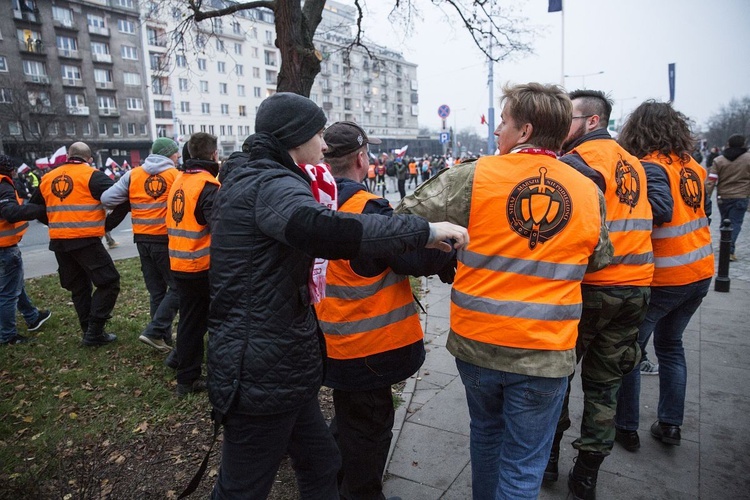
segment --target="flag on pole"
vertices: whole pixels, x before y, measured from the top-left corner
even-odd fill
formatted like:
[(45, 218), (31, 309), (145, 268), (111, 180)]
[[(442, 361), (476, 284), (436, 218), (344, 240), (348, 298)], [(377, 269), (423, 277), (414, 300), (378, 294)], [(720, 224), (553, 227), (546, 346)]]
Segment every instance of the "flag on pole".
[(670, 97), (668, 102), (674, 102), (675, 96), (675, 86), (676, 66), (675, 62), (668, 65), (669, 89)]
[(30, 170), (30, 168), (26, 163), (22, 163), (21, 166), (18, 167), (18, 173), (23, 173), (29, 170)]
[(49, 162), (50, 167), (54, 168), (63, 164), (67, 161), (67, 151), (65, 146), (62, 146), (50, 157)]
[(118, 163), (110, 157), (109, 156), (105, 162), (105, 166), (110, 167), (111, 167), (114, 165), (115, 168), (119, 168), (120, 167)]
[(35, 165), (40, 169), (47, 169), (50, 167), (50, 163), (48, 159), (44, 157), (35, 160)]
[(482, 114), (481, 117), (480, 124), (484, 125), (488, 123), (484, 114)]
[(402, 148), (398, 149), (396, 149), (393, 151), (396, 156), (400, 158), (404, 156), (408, 148), (408, 145), (407, 145)]
[(127, 160), (124, 160), (122, 166), (123, 169), (125, 170), (129, 170), (130, 168), (129, 164), (128, 164)]
[(548, 8), (548, 12), (550, 13), (555, 12), (561, 12), (563, 9), (562, 0), (549, 0)]

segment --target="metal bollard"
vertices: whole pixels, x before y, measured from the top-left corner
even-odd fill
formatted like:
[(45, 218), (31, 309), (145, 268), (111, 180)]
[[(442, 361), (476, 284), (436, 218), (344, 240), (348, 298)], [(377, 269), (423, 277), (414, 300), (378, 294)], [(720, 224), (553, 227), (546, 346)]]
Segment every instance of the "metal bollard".
[(724, 219), (720, 228), (721, 237), (720, 238), (719, 261), (718, 275), (715, 281), (715, 291), (720, 292), (730, 292), (730, 279), (728, 276), (730, 261), (729, 261), (732, 232), (732, 226), (729, 219)]

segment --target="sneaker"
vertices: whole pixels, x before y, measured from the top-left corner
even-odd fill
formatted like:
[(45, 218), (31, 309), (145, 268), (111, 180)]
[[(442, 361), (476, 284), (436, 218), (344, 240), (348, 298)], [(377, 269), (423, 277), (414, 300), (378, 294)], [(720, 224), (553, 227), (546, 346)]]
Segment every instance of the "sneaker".
[(139, 336), (138, 340), (148, 345), (161, 352), (166, 353), (170, 352), (171, 348), (166, 344), (162, 338), (154, 338), (144, 334)]
[(115, 241), (112, 241), (114, 242), (108, 244), (108, 248), (111, 249), (113, 249), (119, 247), (119, 243)]
[(730, 254), (729, 260), (732, 262), (736, 262), (738, 260), (735, 254)]
[(30, 343), (34, 341), (33, 339), (16, 334), (15, 336), (8, 341), (4, 342), (0, 342), (0, 345), (17, 345), (21, 344)]
[(640, 367), (640, 371), (641, 375), (658, 375), (659, 371), (659, 363), (653, 363), (647, 359), (642, 361), (641, 362)]
[(202, 392), (206, 392), (207, 388), (205, 380), (201, 379), (196, 379), (193, 383), (189, 384), (182, 384), (178, 383), (175, 391), (178, 398), (183, 398), (190, 394)]
[(27, 327), (28, 331), (36, 331), (50, 318), (52, 314), (50, 310), (38, 310), (38, 316), (37, 321)]
[(102, 346), (108, 344), (117, 340), (117, 336), (113, 334), (107, 333), (103, 333), (97, 336), (85, 334), (82, 340), (82, 345), (88, 347), (97, 347)]

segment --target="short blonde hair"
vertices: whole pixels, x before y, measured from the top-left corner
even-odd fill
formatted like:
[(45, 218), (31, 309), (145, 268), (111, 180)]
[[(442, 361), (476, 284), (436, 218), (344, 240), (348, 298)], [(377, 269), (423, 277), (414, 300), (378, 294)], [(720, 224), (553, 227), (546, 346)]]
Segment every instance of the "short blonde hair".
[(532, 125), (533, 129), (528, 142), (540, 147), (558, 151), (561, 147), (569, 131), (572, 119), (572, 103), (566, 92), (559, 85), (546, 85), (534, 82), (512, 86), (506, 85), (503, 89), (503, 96), (501, 101), (505, 104), (506, 109), (518, 126), (528, 123)]

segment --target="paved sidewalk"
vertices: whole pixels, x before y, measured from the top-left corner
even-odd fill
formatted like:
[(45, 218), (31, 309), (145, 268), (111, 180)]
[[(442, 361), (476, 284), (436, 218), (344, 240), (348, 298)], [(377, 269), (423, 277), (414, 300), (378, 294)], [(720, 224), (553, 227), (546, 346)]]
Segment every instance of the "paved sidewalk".
[[(669, 447), (651, 438), (648, 428), (655, 421), (658, 396), (658, 376), (642, 377), (641, 412), (641, 450), (631, 454), (617, 444), (602, 466), (597, 491), (599, 499), (735, 499), (750, 498), (750, 228), (745, 227), (737, 246), (738, 261), (730, 267), (731, 289), (728, 294), (711, 291), (687, 328), (684, 337), (688, 367), (688, 386), (681, 447)], [(469, 455), (469, 418), (464, 391), (453, 357), (445, 348), (449, 326), (450, 287), (436, 277), (424, 280), (426, 291), (423, 302), (428, 314), (422, 316), (426, 333), (427, 359), (417, 375), (407, 381), (404, 405), (398, 410), (391, 456), (387, 469), (386, 496), (397, 495), (406, 500), (471, 499), (471, 469)], [(577, 437), (583, 403), (580, 378), (575, 376), (569, 409), (573, 425), (564, 437), (560, 461), (561, 478), (556, 484), (542, 487), (540, 499), (562, 499), (567, 497), (567, 475), (576, 454), (570, 443)], [(712, 225), (718, 264), (718, 223), (715, 219)]]

